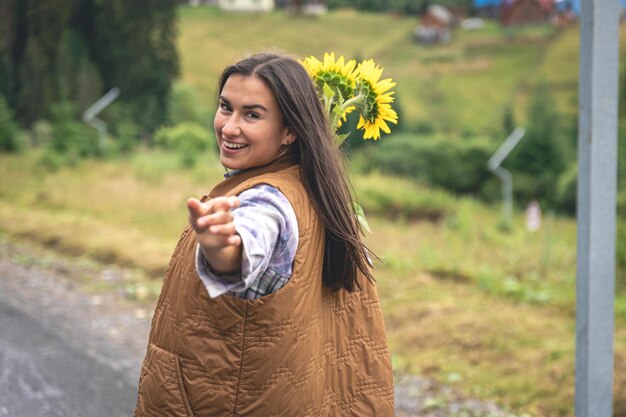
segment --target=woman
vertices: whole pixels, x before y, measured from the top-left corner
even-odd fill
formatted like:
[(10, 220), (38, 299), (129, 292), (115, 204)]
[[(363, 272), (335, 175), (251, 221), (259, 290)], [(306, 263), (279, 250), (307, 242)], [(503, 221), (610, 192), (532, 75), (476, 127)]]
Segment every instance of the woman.
[(136, 416), (393, 416), (392, 373), (383, 320), (365, 246), (352, 209), (352, 200), (339, 151), (335, 148), (326, 117), (308, 74), (298, 61), (280, 54), (256, 54), (226, 68), (219, 81), (219, 106), (214, 122), (221, 163), (232, 171), (202, 200), (189, 199), (190, 224), (185, 230), (173, 254), (154, 315), (147, 354), (141, 372)]

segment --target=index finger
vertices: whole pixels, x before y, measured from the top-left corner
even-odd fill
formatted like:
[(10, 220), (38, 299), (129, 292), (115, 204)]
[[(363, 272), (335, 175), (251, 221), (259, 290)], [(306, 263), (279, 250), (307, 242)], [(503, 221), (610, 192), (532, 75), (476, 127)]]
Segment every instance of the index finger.
[(195, 198), (189, 198), (186, 203), (190, 216), (194, 218), (197, 218), (206, 214), (209, 212), (209, 208), (206, 203), (203, 203), (199, 200)]
[(220, 211), (227, 211), (231, 209), (236, 208), (240, 206), (240, 200), (236, 197), (232, 196), (230, 197), (219, 197), (211, 200), (212, 203), (211, 208), (213, 212)]

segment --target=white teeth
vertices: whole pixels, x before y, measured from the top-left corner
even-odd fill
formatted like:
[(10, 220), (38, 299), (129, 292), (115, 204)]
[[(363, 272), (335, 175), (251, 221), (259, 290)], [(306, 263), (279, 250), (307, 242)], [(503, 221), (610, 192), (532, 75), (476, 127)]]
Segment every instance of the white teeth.
[(241, 149), (248, 146), (247, 144), (235, 143), (224, 141), (225, 148), (226, 147), (230, 149)]

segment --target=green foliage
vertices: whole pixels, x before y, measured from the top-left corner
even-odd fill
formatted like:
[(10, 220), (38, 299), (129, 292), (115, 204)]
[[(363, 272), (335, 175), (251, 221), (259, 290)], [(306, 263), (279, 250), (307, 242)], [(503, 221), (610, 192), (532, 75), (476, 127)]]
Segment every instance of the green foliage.
[(503, 167), (512, 170), (514, 191), (517, 196), (527, 201), (534, 199), (539, 200), (543, 206), (556, 206), (557, 186), (559, 178), (566, 168), (566, 156), (568, 152), (559, 121), (560, 117), (555, 101), (546, 84), (540, 83), (534, 88), (527, 112), (528, 125), (525, 136), (504, 162)]
[(175, 20), (176, 0), (136, 1), (113, 0), (95, 2), (91, 11), (85, 16), (93, 26), (93, 34), (90, 38), (90, 48), (97, 66), (107, 71), (102, 71), (104, 83), (107, 88), (118, 87), (122, 93), (120, 99), (133, 105), (134, 118), (143, 131), (153, 131), (167, 119), (167, 106), (171, 80), (178, 74), (178, 58), (175, 42), (177, 32)]
[(201, 102), (196, 92), (191, 86), (179, 82), (174, 85), (170, 98), (169, 107), (169, 119), (172, 124), (184, 122), (193, 122), (209, 128), (212, 126), (212, 118), (209, 113), (207, 104)]
[(478, 194), (487, 187), (492, 176), (486, 168), (486, 162), (494, 151), (494, 146), (489, 139), (479, 137), (453, 140), (436, 136), (420, 136), (411, 134), (391, 135), (373, 146), (364, 149), (366, 161), (364, 165), (365, 170), (378, 169), (382, 172), (421, 180), (431, 185), (444, 188), (453, 192)]
[(71, 101), (81, 110), (85, 110), (95, 102), (102, 95), (103, 89), (103, 83), (98, 69), (90, 59), (88, 47), (83, 35), (75, 29), (68, 29), (62, 34), (61, 42), (58, 48), (55, 65), (57, 69), (56, 79), (58, 91), (58, 101)]
[(72, 163), (81, 158), (98, 155), (100, 151), (98, 147), (98, 137), (96, 131), (78, 120), (76, 108), (72, 103), (66, 102), (60, 102), (52, 105), (50, 110), (52, 127), (52, 137), (49, 143), (49, 151), (60, 156), (66, 157), (68, 163)]
[(53, 129), (51, 124), (47, 121), (43, 120), (38, 120), (31, 128), (31, 140), (33, 146), (45, 146), (49, 145), (52, 140), (53, 136)]
[[(616, 258), (617, 266), (616, 282), (618, 291), (622, 293), (626, 293), (626, 222), (624, 221), (622, 216), (620, 221), (618, 218), (617, 227)], [(626, 195), (622, 195), (623, 202), (626, 203)]]
[(8, 106), (4, 97), (0, 94), (0, 152), (14, 152), (20, 149), (20, 145), (17, 127), (13, 119), (13, 114)]
[(140, 133), (140, 128), (134, 120), (134, 105), (122, 102), (115, 102), (98, 116), (107, 123), (109, 133), (112, 137), (108, 144), (109, 148), (108, 151), (114, 154), (119, 153), (127, 153), (136, 148), (139, 143)]
[(576, 214), (577, 198), (577, 162), (571, 162), (563, 173), (558, 179), (556, 190), (556, 208), (560, 211), (572, 215)]
[(133, 150), (137, 147), (139, 135), (139, 129), (137, 125), (131, 121), (121, 121), (116, 127), (116, 133), (114, 141), (115, 146), (117, 151), (121, 153), (127, 153)]
[(190, 122), (183, 122), (173, 126), (162, 127), (154, 134), (154, 143), (158, 146), (176, 151), (181, 156), (181, 162), (184, 167), (193, 167), (201, 154), (213, 149), (214, 140), (211, 134), (202, 126), (196, 123)]
[(506, 137), (512, 133), (516, 127), (516, 123), (515, 122), (513, 113), (513, 109), (511, 105), (504, 106), (502, 117), (503, 137)]
[(403, 178), (388, 178), (377, 173), (373, 173), (368, 175), (355, 177), (353, 181), (359, 202), (366, 215), (374, 215), (392, 220), (413, 221), (425, 221), (436, 222), (449, 218), (455, 214), (456, 198), (444, 191), (429, 189), (414, 182)]
[(175, 46), (175, 9), (178, 3), (174, 0), (139, 1), (129, 2), (120, 0), (106, 1), (72, 0), (39, 1), (27, 0), (5, 0), (0, 10), (0, 25), (5, 36), (0, 37), (0, 91), (6, 92), (8, 101), (24, 125), (29, 126), (36, 121), (51, 117), (50, 110), (54, 103), (71, 102), (82, 110), (115, 85), (122, 90), (121, 100), (131, 104), (134, 119), (143, 132), (149, 132), (167, 120), (167, 105), (171, 80), (178, 74), (178, 58)]
[(8, 97), (10, 89), (9, 78), (8, 55), (2, 46), (1, 40), (0, 43), (0, 96)]

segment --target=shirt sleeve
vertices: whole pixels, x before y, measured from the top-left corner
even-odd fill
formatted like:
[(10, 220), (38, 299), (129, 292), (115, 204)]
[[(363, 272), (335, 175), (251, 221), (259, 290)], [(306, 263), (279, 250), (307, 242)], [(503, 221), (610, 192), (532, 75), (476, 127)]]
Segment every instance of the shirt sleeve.
[(279, 190), (266, 184), (261, 184), (239, 194), (240, 206), (233, 210), (234, 221), (235, 227), (242, 240), (242, 263), (240, 272), (232, 275), (218, 275), (212, 271), (198, 244), (196, 248), (196, 268), (198, 275), (207, 289), (209, 296), (214, 298), (226, 293), (239, 293), (251, 287), (260, 279), (266, 271), (271, 270), (282, 275), (290, 276), (298, 235), (296, 216), (291, 204)]

